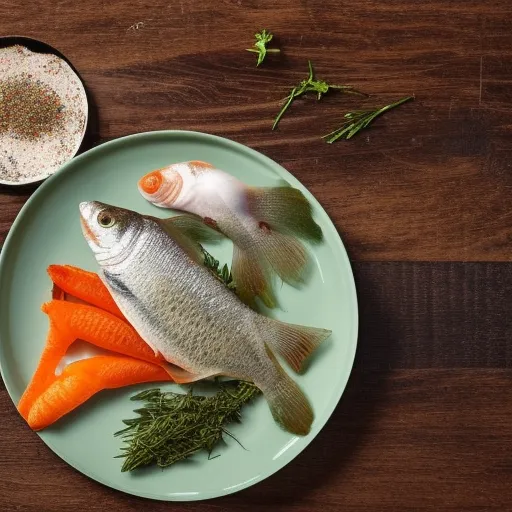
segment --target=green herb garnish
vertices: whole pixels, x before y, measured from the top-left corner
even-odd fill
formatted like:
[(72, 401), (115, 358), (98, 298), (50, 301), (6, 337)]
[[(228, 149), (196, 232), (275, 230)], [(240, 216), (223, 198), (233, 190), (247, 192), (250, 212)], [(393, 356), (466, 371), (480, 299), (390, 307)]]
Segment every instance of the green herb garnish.
[[(185, 459), (198, 451), (206, 450), (210, 456), (214, 448), (226, 435), (236, 440), (232, 434), (226, 429), (226, 425), (241, 421), (241, 407), (261, 392), (254, 384), (241, 381), (232, 381), (220, 384), (220, 390), (213, 396), (192, 395), (192, 391), (186, 394), (170, 392), (163, 392), (158, 389), (149, 389), (130, 398), (134, 401), (145, 401), (144, 406), (134, 411), (138, 417), (122, 421), (127, 427), (113, 435), (121, 437), (127, 445), (121, 448), (123, 452), (117, 458), (125, 458), (121, 472), (132, 471), (141, 467), (153, 464), (164, 467)], [(231, 273), (227, 265), (220, 267), (219, 262), (203, 248), (205, 266), (209, 269), (232, 290), (235, 291)]]
[(401, 99), (393, 103), (374, 110), (362, 110), (349, 112), (343, 116), (346, 120), (341, 127), (326, 135), (322, 138), (328, 139), (325, 142), (332, 143), (341, 138), (347, 139), (348, 140), (372, 123), (376, 118), (387, 111), (415, 98), (412, 95)]
[(202, 248), (204, 256), (204, 265), (214, 273), (227, 287), (233, 291), (236, 291), (235, 284), (230, 270), (227, 264), (226, 264), (221, 268), (218, 260), (217, 260), (209, 253), (203, 248)]
[(247, 51), (259, 54), (257, 57), (257, 67), (263, 62), (265, 58), (267, 53), (279, 53), (281, 49), (267, 48), (266, 46), (273, 38), (273, 34), (264, 29), (260, 32), (255, 34), (256, 41), (254, 44), (254, 48), (247, 49)]
[(241, 407), (259, 393), (258, 388), (252, 384), (240, 381), (224, 383), (220, 390), (213, 396), (194, 395), (190, 392), (186, 394), (170, 392), (161, 392), (158, 388), (144, 391), (132, 397), (131, 400), (145, 402), (143, 407), (134, 411), (140, 415), (135, 419), (124, 420), (126, 428), (116, 433), (115, 436), (121, 436), (128, 446), (122, 448), (123, 452), (118, 458), (125, 458), (121, 472), (132, 471), (140, 467), (155, 464), (163, 468), (185, 459), (204, 448), (210, 456), (217, 443), (223, 439), (223, 435), (234, 436), (226, 429), (226, 425), (241, 421)]
[(314, 71), (311, 61), (308, 61), (309, 69), (309, 74), (307, 78), (302, 80), (299, 84), (292, 89), (290, 93), (285, 99), (285, 103), (276, 117), (272, 127), (272, 131), (276, 128), (280, 120), (286, 111), (295, 99), (303, 95), (312, 92), (317, 94), (317, 100), (319, 100), (332, 89), (341, 91), (348, 94), (353, 94), (361, 96), (367, 96), (367, 95), (356, 90), (352, 86), (344, 85), (332, 85), (323, 80), (315, 78)]

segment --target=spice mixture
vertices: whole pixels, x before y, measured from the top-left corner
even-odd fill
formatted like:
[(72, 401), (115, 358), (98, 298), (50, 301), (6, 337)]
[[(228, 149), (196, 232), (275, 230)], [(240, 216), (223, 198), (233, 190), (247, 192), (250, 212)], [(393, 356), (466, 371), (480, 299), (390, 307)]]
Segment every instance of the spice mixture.
[(22, 46), (18, 45), (0, 49), (0, 181), (19, 184), (40, 180), (54, 173), (60, 166), (73, 157), (79, 147), (84, 134), (87, 120), (87, 100), (81, 81), (67, 63), (56, 55), (35, 53)]

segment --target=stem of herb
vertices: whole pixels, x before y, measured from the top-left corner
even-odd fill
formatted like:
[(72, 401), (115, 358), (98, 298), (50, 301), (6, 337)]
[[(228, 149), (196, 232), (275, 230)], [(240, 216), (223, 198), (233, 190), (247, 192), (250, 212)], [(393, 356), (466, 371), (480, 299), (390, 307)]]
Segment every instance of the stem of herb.
[(372, 110), (353, 111), (349, 112), (344, 115), (345, 122), (337, 129), (322, 137), (328, 142), (326, 143), (332, 143), (341, 138), (347, 139), (347, 140), (351, 138), (362, 130), (366, 128), (378, 117), (390, 110), (410, 100), (414, 99), (414, 96), (407, 96), (391, 104)]
[(318, 101), (331, 89), (339, 90), (344, 93), (362, 96), (367, 96), (367, 95), (356, 90), (352, 86), (342, 85), (333, 85), (329, 84), (323, 80), (315, 78), (313, 66), (310, 60), (308, 62), (309, 73), (307, 78), (302, 80), (299, 84), (292, 89), (290, 93), (285, 99), (285, 103), (279, 112), (274, 121), (272, 128), (274, 130), (284, 114), (296, 98), (301, 96), (310, 92), (316, 93)]

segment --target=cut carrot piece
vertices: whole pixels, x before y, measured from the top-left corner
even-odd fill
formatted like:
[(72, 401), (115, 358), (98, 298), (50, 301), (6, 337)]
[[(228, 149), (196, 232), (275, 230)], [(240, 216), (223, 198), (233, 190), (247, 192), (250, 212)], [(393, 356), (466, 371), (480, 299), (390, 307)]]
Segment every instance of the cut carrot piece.
[[(90, 304), (109, 312), (118, 317), (124, 319), (124, 317), (112, 297), (110, 293), (98, 275), (70, 265), (50, 265), (47, 270), (54, 284), (63, 291)], [(60, 296), (54, 296), (54, 298), (63, 298)]]
[(51, 319), (62, 333), (70, 334), (73, 340), (80, 339), (102, 348), (140, 359), (155, 363), (164, 362), (163, 358), (155, 356), (154, 352), (138, 334), (132, 326), (108, 312), (89, 305), (73, 303), (59, 300), (53, 300), (42, 305), (42, 309)]
[(60, 300), (53, 300), (42, 305), (42, 310), (50, 317), (50, 329), (40, 362), (32, 379), (20, 400), (18, 407), (20, 413), (26, 420), (31, 407), (36, 399), (55, 379), (55, 370), (59, 362), (75, 339), (81, 339), (102, 348), (139, 359), (157, 364), (164, 364), (164, 360), (160, 357), (156, 357), (153, 351), (128, 323), (107, 312), (92, 306), (68, 302)]
[(118, 356), (98, 356), (75, 362), (66, 367), (63, 372), (35, 401), (28, 416), (28, 425), (35, 430), (40, 430), (50, 425), (83, 403), (92, 396), (103, 389), (111, 389), (140, 383), (171, 380), (168, 374), (161, 366), (128, 357)]
[(18, 411), (25, 420), (28, 420), (29, 411), (37, 397), (55, 380), (55, 369), (74, 339), (71, 333), (67, 332), (61, 332), (50, 317), (50, 325), (47, 338), (46, 343), (37, 368), (30, 382), (24, 392), (18, 404)]

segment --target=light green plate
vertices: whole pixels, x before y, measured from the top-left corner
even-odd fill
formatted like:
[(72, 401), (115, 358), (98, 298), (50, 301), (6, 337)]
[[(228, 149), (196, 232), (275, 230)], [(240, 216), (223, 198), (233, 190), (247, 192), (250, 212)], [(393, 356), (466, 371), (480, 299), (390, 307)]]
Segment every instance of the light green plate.
[[(122, 441), (112, 435), (123, 426), (120, 420), (133, 417), (134, 402), (128, 400), (135, 392), (149, 385), (103, 392), (40, 434), (41, 439), (64, 460), (84, 474), (104, 484), (127, 493), (162, 500), (201, 500), (236, 492), (263, 480), (290, 462), (313, 440), (333, 412), (345, 388), (353, 363), (357, 337), (357, 303), (354, 282), (348, 258), (337, 231), (317, 201), (295, 178), (273, 161), (253, 150), (226, 139), (194, 132), (167, 131), (147, 133), (122, 138), (102, 145), (72, 160), (38, 189), (24, 207), (13, 225), (2, 251), (0, 262), (0, 365), (4, 381), (13, 400), (17, 403), (36, 367), (44, 344), (48, 327), (47, 317), (40, 311), (41, 303), (50, 300), (51, 284), (46, 272), (47, 266), (54, 263), (69, 264), (96, 271), (96, 263), (81, 234), (77, 205), (82, 201), (96, 200), (163, 217), (166, 212), (147, 203), (137, 192), (137, 181), (145, 172), (176, 162), (190, 160), (208, 161), (252, 185), (273, 185), (280, 177), (303, 191), (313, 205), (315, 218), (324, 231), (325, 243), (312, 249), (315, 265), (307, 285), (301, 291), (284, 284), (279, 290), (278, 299), (285, 309), (274, 314), (283, 321), (330, 328), (334, 333), (317, 352), (305, 374), (296, 378), (314, 406), (315, 418), (311, 434), (300, 438), (283, 431), (274, 423), (265, 400), (261, 397), (243, 410), (243, 422), (229, 428), (246, 450), (230, 439), (214, 453), (222, 455), (209, 461), (206, 453), (197, 454), (189, 460), (164, 470), (153, 468), (129, 474), (120, 472), (122, 460), (113, 457), (121, 452)], [(221, 262), (229, 262), (231, 257), (230, 243), (208, 248)]]

